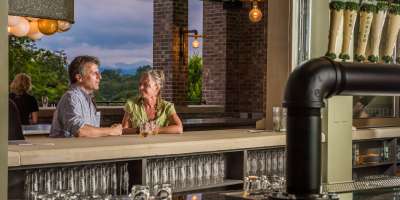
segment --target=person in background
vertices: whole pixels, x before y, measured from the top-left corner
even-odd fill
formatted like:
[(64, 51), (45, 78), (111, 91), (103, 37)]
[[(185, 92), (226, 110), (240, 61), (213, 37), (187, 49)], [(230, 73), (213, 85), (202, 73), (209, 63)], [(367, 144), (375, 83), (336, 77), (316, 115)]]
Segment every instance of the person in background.
[(18, 73), (15, 77), (10, 86), (10, 92), (9, 98), (13, 100), (17, 107), (19, 111), (19, 115), (21, 120), (22, 125), (36, 124), (38, 121), (38, 110), (39, 112), (37, 100), (33, 96), (29, 94), (32, 88), (31, 77), (24, 73)]
[(8, 114), (9, 118), (8, 123), (8, 132), (9, 132), (8, 136), (8, 140), (23, 140), (25, 139), (23, 135), (20, 117), (18, 108), (17, 106), (12, 99), (9, 99), (9, 109)]
[(142, 73), (140, 77), (139, 88), (139, 96), (129, 99), (126, 103), (124, 108), (125, 112), (122, 122), (122, 126), (124, 129), (124, 134), (131, 134), (140, 132), (140, 129), (150, 129), (150, 132), (154, 134), (183, 133), (183, 126), (181, 121), (174, 108), (174, 104), (166, 101), (161, 98), (161, 90), (163, 87), (165, 78), (163, 72), (159, 70), (155, 70), (151, 69)]
[(70, 137), (74, 136), (79, 137), (95, 137), (121, 135), (122, 133), (122, 126), (119, 124), (109, 128), (107, 127), (100, 128), (99, 125), (100, 124), (99, 120), (96, 116), (96, 107), (93, 100), (94, 99), (93, 92), (99, 89), (99, 85), (101, 78), (99, 70), (100, 61), (95, 57), (91, 56), (79, 56), (74, 58), (68, 67), (69, 78), (70, 82), (70, 88), (61, 98), (54, 113), (50, 133), (50, 137)]

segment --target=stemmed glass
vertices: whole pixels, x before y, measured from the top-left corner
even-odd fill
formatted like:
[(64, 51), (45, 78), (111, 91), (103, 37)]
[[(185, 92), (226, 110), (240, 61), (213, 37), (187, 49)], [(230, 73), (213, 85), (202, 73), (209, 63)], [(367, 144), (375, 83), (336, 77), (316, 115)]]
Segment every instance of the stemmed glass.
[(161, 175), (161, 182), (164, 183), (168, 183), (169, 181), (169, 159), (162, 159)]
[(258, 175), (261, 176), (264, 174), (265, 174), (265, 153), (263, 151), (259, 151), (258, 153), (257, 151), (257, 157), (258, 165), (257, 163), (258, 169)]
[(202, 156), (198, 156), (196, 159), (196, 181), (198, 186), (202, 185), (203, 175), (203, 163)]
[(193, 187), (194, 185), (194, 183), (196, 175), (195, 172), (196, 174), (196, 165), (195, 161), (196, 161), (194, 156), (190, 157), (187, 157), (186, 160), (187, 164), (188, 162), (187, 168), (188, 166), (187, 170), (188, 178), (188, 185), (189, 187)]
[(211, 166), (212, 168), (211, 163), (212, 161), (210, 155), (204, 155), (204, 180), (205, 184), (209, 184), (210, 183), (211, 175)]
[(175, 187), (176, 183), (177, 180), (176, 175), (175, 167), (176, 159), (169, 159), (168, 166), (169, 174), (168, 172), (169, 176), (169, 180), (173, 187)]
[(220, 177), (219, 170), (219, 155), (221, 154), (213, 154), (211, 158), (212, 160), (212, 164), (211, 162), (212, 166), (211, 174), (212, 182), (214, 183), (218, 183), (220, 182), (219, 177)]
[(45, 108), (49, 107), (48, 106), (48, 97), (46, 96), (42, 96), (42, 106)]
[(220, 154), (219, 159), (219, 178), (220, 182), (223, 182), (225, 178), (225, 156), (224, 154)]
[(272, 174), (272, 151), (269, 150), (265, 152), (266, 168), (266, 172), (267, 176), (271, 176)]
[(257, 175), (257, 166), (258, 162), (257, 159), (256, 154), (257, 153), (253, 152), (249, 155), (251, 155), (251, 169), (250, 171), (251, 175), (255, 175), (253, 176)]
[(246, 162), (246, 175), (249, 176), (251, 175), (251, 166), (252, 168), (251, 162), (252, 158), (251, 160), (251, 153), (252, 152), (248, 151)]

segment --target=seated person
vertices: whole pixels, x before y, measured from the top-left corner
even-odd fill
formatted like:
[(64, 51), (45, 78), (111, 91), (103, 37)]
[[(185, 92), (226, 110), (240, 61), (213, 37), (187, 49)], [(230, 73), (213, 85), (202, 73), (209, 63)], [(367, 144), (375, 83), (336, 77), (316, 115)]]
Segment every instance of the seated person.
[(38, 121), (38, 104), (36, 98), (29, 94), (32, 87), (31, 81), (31, 77), (29, 75), (22, 73), (16, 75), (10, 86), (10, 90), (11, 92), (9, 96), (11, 98), (18, 108), (21, 121), (22, 125), (36, 124)]
[(96, 117), (96, 107), (93, 101), (93, 92), (99, 89), (99, 84), (101, 79), (101, 75), (98, 68), (100, 64), (98, 59), (96, 57), (88, 56), (77, 56), (70, 64), (68, 68), (70, 82), (71, 84), (69, 89), (61, 98), (54, 113), (50, 133), (50, 137), (69, 137), (73, 136), (82, 137), (95, 137), (117, 135), (122, 135), (122, 125), (117, 125), (110, 128), (99, 128), (100, 123)]
[(150, 127), (152, 133), (155, 134), (183, 133), (183, 126), (181, 121), (176, 112), (173, 104), (162, 99), (160, 94), (164, 83), (164, 73), (159, 70), (148, 70), (141, 74), (139, 85), (139, 96), (128, 100), (125, 106), (125, 113), (122, 122), (122, 126), (124, 129), (124, 134), (131, 134), (139, 132), (141, 127)]
[(8, 136), (8, 140), (23, 140), (25, 139), (23, 135), (21, 124), (20, 116), (19, 115), (19, 111), (17, 106), (13, 101), (12, 99), (9, 99), (9, 110), (8, 117), (9, 115), (8, 124), (8, 132), (9, 130)]

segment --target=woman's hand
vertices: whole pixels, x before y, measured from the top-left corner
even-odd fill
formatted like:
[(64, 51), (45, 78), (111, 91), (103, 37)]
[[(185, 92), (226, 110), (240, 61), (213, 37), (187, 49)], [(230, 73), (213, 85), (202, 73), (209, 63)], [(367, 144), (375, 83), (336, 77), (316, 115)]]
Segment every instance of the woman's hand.
[(119, 123), (115, 123), (111, 125), (111, 128), (113, 128), (121, 126), (121, 127), (123, 126)]

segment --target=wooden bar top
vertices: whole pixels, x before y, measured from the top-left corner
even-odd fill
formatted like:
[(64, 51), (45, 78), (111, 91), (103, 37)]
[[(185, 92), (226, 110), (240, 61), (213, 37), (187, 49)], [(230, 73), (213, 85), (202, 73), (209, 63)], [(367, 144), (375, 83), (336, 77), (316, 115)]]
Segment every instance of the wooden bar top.
[(43, 137), (37, 138), (31, 138), (27, 140), (28, 144), (8, 146), (9, 156), (9, 167), (17, 166), (45, 164), (66, 163), (100, 160), (134, 158), (195, 153), (219, 151), (228, 151), (241, 149), (267, 147), (272, 146), (281, 146), (285, 145), (286, 139), (285, 134), (265, 131), (259, 132), (250, 132), (246, 129), (231, 129), (229, 130), (215, 130), (186, 132), (182, 134), (176, 134), (149, 136), (145, 138), (138, 135), (129, 135), (109, 137), (93, 138), (47, 138)]
[[(228, 130), (215, 130), (186, 132), (182, 134), (178, 134), (150, 136), (145, 138), (138, 135), (129, 135), (109, 137), (93, 138), (58, 138), (36, 137), (28, 138), (26, 144), (18, 145), (8, 145), (8, 166), (12, 167), (32, 165), (64, 163), (70, 163), (86, 161), (121, 159), (130, 159), (157, 156), (200, 153), (218, 151), (228, 151), (268, 147), (281, 146), (285, 145), (286, 141), (286, 134), (281, 132), (261, 131), (251, 132), (247, 129), (230, 129)], [(353, 131), (353, 140), (360, 140), (386, 138), (400, 137), (400, 128), (377, 128), (373, 129), (366, 129)], [(324, 134), (321, 139), (324, 141)]]

